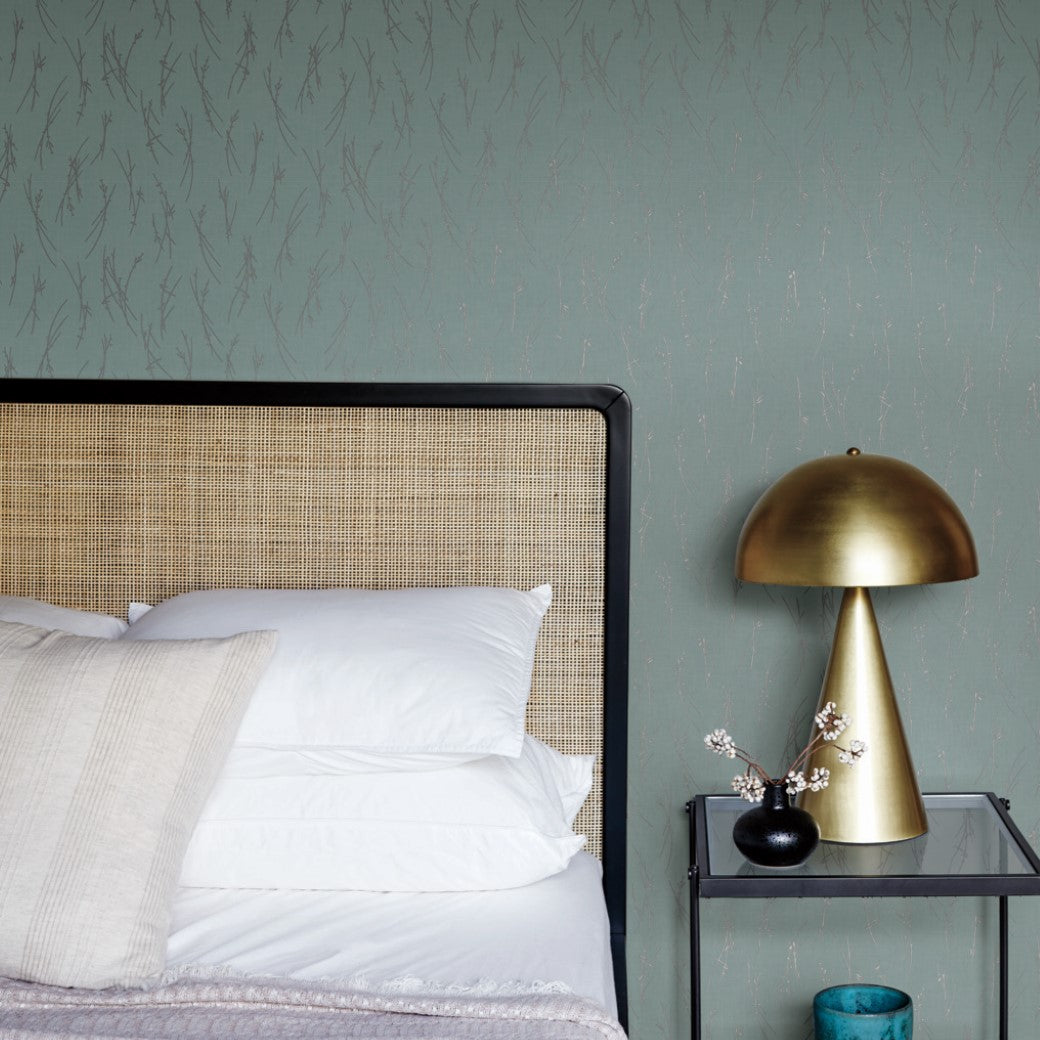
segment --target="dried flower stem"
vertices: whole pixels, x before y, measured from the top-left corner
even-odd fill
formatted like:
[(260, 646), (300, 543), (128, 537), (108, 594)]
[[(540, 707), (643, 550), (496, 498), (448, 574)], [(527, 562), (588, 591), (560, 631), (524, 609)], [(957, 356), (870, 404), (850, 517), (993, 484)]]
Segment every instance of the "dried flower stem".
[[(796, 757), (784, 777), (774, 778), (744, 749), (737, 746), (725, 729), (715, 729), (704, 738), (707, 749), (724, 757), (740, 759), (747, 766), (744, 772), (733, 779), (732, 786), (741, 796), (751, 801), (762, 800), (765, 785), (786, 783), (789, 794), (796, 794), (804, 789), (820, 790), (828, 786), (830, 771), (822, 767), (815, 768), (809, 778), (805, 777), (803, 769), (810, 756), (824, 743), (833, 742), (851, 724), (849, 717), (838, 710), (834, 702), (828, 702), (813, 720), (818, 730)], [(847, 748), (835, 743), (840, 763), (852, 766), (868, 750), (862, 741), (853, 740)]]

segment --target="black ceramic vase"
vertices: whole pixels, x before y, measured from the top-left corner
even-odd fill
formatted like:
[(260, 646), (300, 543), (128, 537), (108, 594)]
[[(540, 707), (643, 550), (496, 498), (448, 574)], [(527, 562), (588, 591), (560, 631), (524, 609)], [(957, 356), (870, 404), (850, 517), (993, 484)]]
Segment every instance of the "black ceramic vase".
[(766, 784), (762, 803), (739, 816), (733, 828), (733, 840), (739, 850), (754, 865), (773, 868), (784, 868), (798, 866), (810, 856), (820, 840), (819, 828), (815, 820), (807, 811), (791, 805), (785, 784)]

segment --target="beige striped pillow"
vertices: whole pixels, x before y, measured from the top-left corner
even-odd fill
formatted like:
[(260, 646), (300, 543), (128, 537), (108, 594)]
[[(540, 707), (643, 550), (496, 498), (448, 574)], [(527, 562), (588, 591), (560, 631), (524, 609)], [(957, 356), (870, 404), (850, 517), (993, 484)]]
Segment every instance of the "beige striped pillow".
[(78, 987), (139, 986), (156, 979), (164, 967), (169, 910), (183, 855), (194, 825), (228, 751), (250, 695), (274, 649), (275, 633), (249, 632), (223, 639), (135, 642), (83, 637), (0, 621), (0, 975), (39, 982)]

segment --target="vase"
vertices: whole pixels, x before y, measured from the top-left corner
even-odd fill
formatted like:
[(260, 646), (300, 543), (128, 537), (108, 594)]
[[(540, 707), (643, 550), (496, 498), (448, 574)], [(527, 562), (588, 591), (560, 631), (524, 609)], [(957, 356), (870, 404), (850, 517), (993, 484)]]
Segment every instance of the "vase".
[(913, 1028), (913, 1002), (908, 994), (888, 986), (865, 984), (850, 984), (831, 987), (816, 994), (813, 1003), (815, 1040), (912, 1040)]
[(733, 828), (733, 840), (740, 852), (754, 865), (772, 868), (788, 868), (797, 866), (805, 862), (819, 843), (820, 837), (819, 827), (813, 817), (805, 810), (791, 805), (786, 787), (782, 784), (766, 784), (762, 803), (739, 816)]

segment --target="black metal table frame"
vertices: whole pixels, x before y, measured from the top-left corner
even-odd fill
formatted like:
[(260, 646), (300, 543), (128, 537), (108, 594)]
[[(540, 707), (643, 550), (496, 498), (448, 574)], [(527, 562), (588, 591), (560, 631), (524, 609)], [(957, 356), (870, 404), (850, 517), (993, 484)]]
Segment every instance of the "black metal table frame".
[(1008, 897), (1015, 895), (1040, 895), (1040, 860), (1010, 817), (1007, 802), (990, 792), (979, 792), (988, 801), (1033, 872), (1020, 874), (997, 874), (856, 876), (772, 874), (741, 876), (711, 874), (708, 853), (707, 815), (706, 799), (718, 795), (698, 795), (685, 804), (689, 816), (691, 864), (688, 871), (690, 886), (690, 944), (691, 1040), (701, 1040), (700, 899), (708, 898), (889, 897), (983, 896), (997, 897), (999, 904), (999, 1040), (1008, 1040)]

